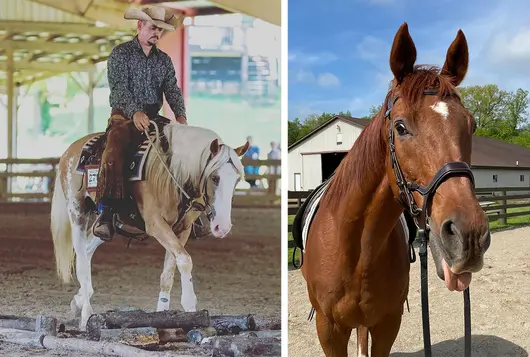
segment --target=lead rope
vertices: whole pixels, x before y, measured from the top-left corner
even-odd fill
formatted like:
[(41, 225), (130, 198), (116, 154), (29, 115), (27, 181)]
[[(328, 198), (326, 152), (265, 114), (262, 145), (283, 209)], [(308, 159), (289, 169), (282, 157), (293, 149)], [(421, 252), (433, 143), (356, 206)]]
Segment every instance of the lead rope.
[[(424, 353), (426, 357), (431, 357), (432, 355), (431, 349), (430, 328), (429, 314), (428, 295), (428, 278), (427, 274), (428, 270), (427, 265), (427, 235), (424, 229), (419, 229), (420, 246), (419, 250), (421, 270), (421, 293), (422, 315), (424, 346)], [(468, 286), (463, 292), (464, 302), (464, 328), (465, 336), (464, 357), (471, 357), (471, 315), (470, 292)]]
[[(172, 172), (171, 172), (167, 166), (166, 162), (162, 159), (161, 155), (158, 149), (155, 145), (148, 132), (146, 128), (144, 132), (151, 145), (155, 152), (157, 156), (160, 160), (163, 166), (166, 170), (174, 182), (175, 184), (181, 191), (188, 200), (191, 200), (190, 196), (187, 193), (178, 183)], [(159, 131), (157, 124), (152, 120), (150, 120), (150, 123), (152, 123), (155, 129), (157, 139), (160, 140)]]

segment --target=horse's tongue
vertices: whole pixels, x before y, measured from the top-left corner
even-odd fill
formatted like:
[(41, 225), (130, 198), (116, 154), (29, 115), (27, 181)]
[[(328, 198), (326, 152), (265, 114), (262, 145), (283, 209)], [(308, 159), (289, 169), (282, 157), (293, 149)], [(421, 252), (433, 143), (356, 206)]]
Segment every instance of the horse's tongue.
[(444, 274), (445, 281), (447, 288), (451, 291), (457, 290), (458, 291), (462, 291), (466, 289), (469, 285), (471, 281), (472, 275), (471, 273), (456, 274), (452, 273), (444, 259), (442, 259)]

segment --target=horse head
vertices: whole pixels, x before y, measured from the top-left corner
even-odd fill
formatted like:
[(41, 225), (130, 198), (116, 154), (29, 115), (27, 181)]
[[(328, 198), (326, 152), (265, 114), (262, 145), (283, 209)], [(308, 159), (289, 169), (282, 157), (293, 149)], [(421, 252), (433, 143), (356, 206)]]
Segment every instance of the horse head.
[(407, 208), (423, 208), (426, 219), (423, 224), (431, 231), (430, 245), (438, 276), (445, 281), (449, 290), (463, 290), (470, 284), (472, 274), (481, 270), (484, 263), (484, 255), (490, 245), (490, 234), (487, 216), (481, 207), (474, 192), (474, 179), (469, 168), (472, 149), (472, 138), (476, 125), (474, 117), (464, 106), (455, 88), (463, 81), (468, 69), (468, 46), (463, 31), (459, 31), (448, 49), (445, 62), (442, 68), (415, 66), (416, 49), (405, 22), (396, 33), (390, 55), (390, 67), (394, 76), (386, 103), (386, 121), (384, 134), (391, 153), (388, 157), (386, 171), (394, 196)]
[(209, 146), (210, 154), (209, 161), (206, 167), (205, 172), (203, 191), (207, 199), (211, 211), (208, 215), (210, 222), (210, 229), (213, 235), (218, 238), (223, 238), (228, 234), (232, 227), (231, 220), (231, 205), (237, 184), (244, 175), (243, 166), (239, 158), (246, 153), (250, 145), (248, 141), (243, 145), (234, 149), (224, 144), (220, 144), (218, 139), (214, 139)]

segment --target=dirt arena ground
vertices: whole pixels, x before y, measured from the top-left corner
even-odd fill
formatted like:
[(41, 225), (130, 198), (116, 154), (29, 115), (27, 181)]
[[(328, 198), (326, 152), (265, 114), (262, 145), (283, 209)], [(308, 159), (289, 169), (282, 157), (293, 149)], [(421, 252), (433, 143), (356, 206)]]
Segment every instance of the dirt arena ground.
[[(491, 246), (486, 258), (484, 270), (474, 276), (470, 287), (471, 301), (472, 343), (472, 357), (527, 357), (530, 346), (530, 226), (493, 234)], [(435, 274), (433, 261), (429, 252), (429, 297), (432, 351), (434, 357), (464, 357), (464, 343), (463, 298), (462, 293), (451, 292), (446, 289), (444, 284)], [(300, 271), (290, 271), (289, 276), (289, 313), (288, 322), (289, 357), (324, 357), (316, 334), (315, 319), (310, 323), (307, 319), (310, 309), (310, 304), (307, 298), (305, 283)], [(424, 357), (421, 318), (420, 281), (419, 259), (411, 267), (411, 285), (409, 295), (410, 314), (405, 308), (401, 329), (392, 350), (391, 357)], [(349, 343), (349, 356), (357, 356), (355, 331)]]
[[(254, 227), (254, 234), (241, 234), (244, 230), (236, 228), (227, 238), (220, 240), (208, 237), (200, 240), (190, 240), (186, 247), (194, 262), (193, 274), (195, 290), (198, 300), (198, 309), (207, 309), (212, 314), (232, 314), (281, 315), (281, 247), (278, 225), (277, 234), (258, 235), (263, 232)], [(69, 304), (78, 287), (77, 283), (63, 287), (55, 276), (52, 243), (49, 231), (49, 215), (42, 213), (31, 216), (21, 214), (0, 212), (0, 314), (33, 316), (44, 313), (66, 320), (71, 319)], [(154, 311), (159, 293), (159, 279), (163, 264), (164, 251), (156, 241), (135, 242), (127, 249), (127, 241), (120, 236), (112, 241), (101, 245), (96, 252), (92, 261), (93, 284), (95, 292), (91, 302), (96, 313), (120, 307), (134, 307)], [(29, 350), (15, 345), (2, 344), (0, 340), (0, 356), (18, 357), (35, 356), (67, 356), (74, 355), (63, 352)], [(175, 282), (172, 292), (171, 309), (180, 309), (180, 280), (177, 269)], [(279, 208), (277, 213), (264, 210), (257, 219), (269, 223), (279, 221)], [(234, 210), (234, 225), (255, 224), (248, 221), (248, 212), (239, 214)], [(81, 357), (94, 355), (75, 354)]]

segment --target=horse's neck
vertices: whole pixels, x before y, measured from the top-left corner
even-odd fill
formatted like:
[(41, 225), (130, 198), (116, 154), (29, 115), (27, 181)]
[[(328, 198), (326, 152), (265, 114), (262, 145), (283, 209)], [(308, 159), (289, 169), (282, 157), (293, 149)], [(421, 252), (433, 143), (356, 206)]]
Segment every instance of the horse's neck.
[[(340, 227), (339, 232), (339, 239), (345, 240), (345, 244), (350, 244), (355, 252), (360, 245), (362, 250), (372, 255), (377, 255), (386, 244), (389, 236), (399, 218), (399, 216), (403, 210), (401, 205), (395, 201), (388, 179), (386, 175), (386, 169), (376, 170), (382, 173), (379, 178), (371, 177), (368, 180), (368, 173), (366, 174), (367, 179), (361, 191), (360, 186), (353, 181), (342, 200), (340, 205), (335, 211), (335, 216)], [(366, 182), (374, 182), (370, 185), (366, 186)], [(383, 166), (386, 160), (381, 160)], [(364, 256), (369, 259), (374, 257)]]

